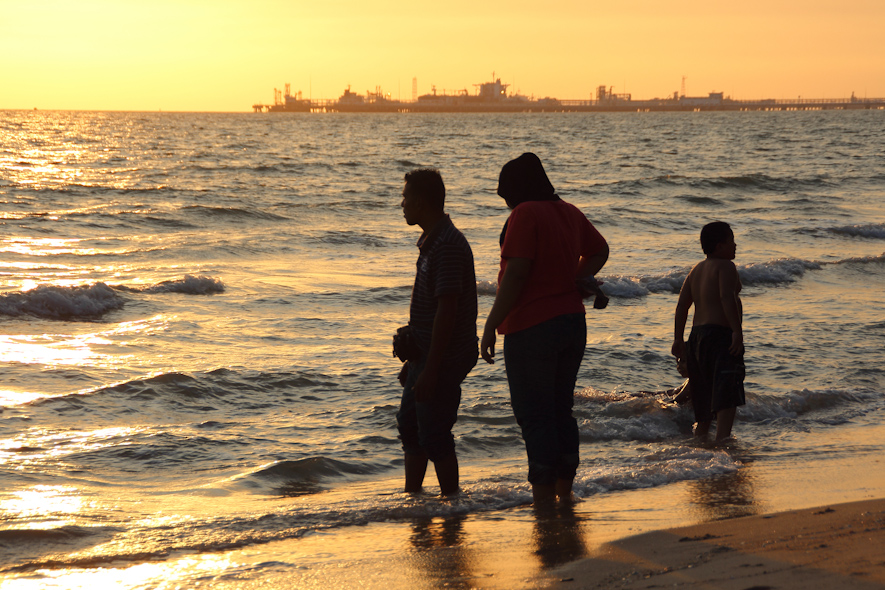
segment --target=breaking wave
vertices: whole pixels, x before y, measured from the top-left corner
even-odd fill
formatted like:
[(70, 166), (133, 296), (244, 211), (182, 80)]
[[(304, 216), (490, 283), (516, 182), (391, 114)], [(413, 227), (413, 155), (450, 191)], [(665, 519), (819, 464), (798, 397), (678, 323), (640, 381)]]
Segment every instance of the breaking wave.
[(126, 300), (103, 282), (87, 286), (40, 286), (31, 290), (0, 295), (0, 315), (13, 316), (29, 315), (41, 318), (59, 320), (97, 320), (108, 312), (122, 308)]
[[(794, 283), (805, 275), (807, 271), (821, 270), (825, 265), (837, 265), (855, 263), (878, 263), (885, 262), (885, 253), (877, 256), (856, 257), (833, 261), (814, 261), (791, 258), (783, 258), (761, 263), (753, 263), (736, 266), (743, 285), (761, 285), (774, 286)], [(691, 268), (685, 267), (660, 274), (634, 276), (622, 275), (599, 276), (603, 292), (610, 297), (627, 299), (644, 297), (652, 294), (665, 293), (678, 294)], [(478, 295), (496, 295), (497, 281), (483, 280), (477, 282)]]
[(879, 224), (872, 224), (844, 226), (828, 228), (826, 231), (834, 234), (852, 237), (857, 237), (875, 239), (885, 239), (885, 223)]
[(202, 275), (198, 276), (192, 275), (186, 275), (182, 278), (163, 281), (157, 284), (146, 287), (130, 287), (123, 285), (115, 285), (113, 289), (134, 293), (147, 293), (151, 294), (162, 293), (177, 293), (199, 295), (221, 293), (225, 291), (224, 283), (219, 279)]
[(206, 276), (200, 276), (186, 275), (182, 279), (168, 280), (143, 290), (143, 292), (150, 293), (177, 293), (203, 295), (206, 294), (221, 293), (225, 291), (225, 286), (221, 280)]
[[(588, 386), (576, 394), (576, 407), (593, 414), (579, 423), (582, 439), (597, 441), (660, 442), (691, 435), (694, 415), (690, 404), (676, 405), (666, 392), (627, 392), (621, 391), (605, 392)], [(802, 423), (814, 422), (841, 423), (869, 409), (871, 402), (881, 404), (885, 399), (881, 392), (863, 389), (803, 389), (784, 394), (767, 394), (748, 391), (745, 405), (738, 409), (740, 423), (768, 424), (775, 421)]]
[[(853, 258), (830, 262), (822, 262), (790, 258), (775, 259), (767, 262), (738, 265), (737, 270), (743, 285), (764, 285), (773, 286), (789, 284), (801, 279), (807, 271), (820, 270), (825, 265), (833, 265), (862, 262), (880, 262), (885, 260), (885, 254), (875, 257)], [(690, 269), (685, 268), (655, 275), (631, 276), (618, 275), (600, 277), (603, 281), (602, 289), (609, 297), (632, 298), (643, 297), (653, 293), (678, 293)]]
[(45, 319), (71, 321), (96, 321), (107, 313), (124, 307), (127, 300), (119, 292), (156, 294), (160, 293), (179, 293), (197, 295), (204, 295), (224, 292), (225, 286), (221, 280), (205, 276), (187, 275), (180, 279), (168, 280), (151, 286), (138, 288), (121, 285), (110, 286), (102, 282), (90, 285), (72, 286), (62, 286), (44, 285), (25, 291), (0, 294), (0, 316), (18, 317), (26, 315)]

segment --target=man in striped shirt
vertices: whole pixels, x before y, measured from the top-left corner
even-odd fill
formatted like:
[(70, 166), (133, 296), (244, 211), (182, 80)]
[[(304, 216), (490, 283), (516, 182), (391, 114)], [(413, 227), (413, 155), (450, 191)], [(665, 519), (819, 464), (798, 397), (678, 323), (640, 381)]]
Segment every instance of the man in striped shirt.
[(478, 348), (476, 332), (477, 296), (473, 256), (469, 244), (444, 211), (445, 189), (440, 173), (434, 169), (417, 169), (406, 174), (401, 206), (407, 224), (420, 226), (423, 232), (417, 243), (419, 254), (410, 307), (409, 324), (415, 345), (399, 376), (404, 390), (397, 421), (405, 457), (405, 491), (411, 493), (421, 492), (428, 459), (434, 463), (441, 494), (450, 495), (458, 492), (459, 473), (452, 428), (456, 421), (461, 394), (460, 384), (477, 362)]

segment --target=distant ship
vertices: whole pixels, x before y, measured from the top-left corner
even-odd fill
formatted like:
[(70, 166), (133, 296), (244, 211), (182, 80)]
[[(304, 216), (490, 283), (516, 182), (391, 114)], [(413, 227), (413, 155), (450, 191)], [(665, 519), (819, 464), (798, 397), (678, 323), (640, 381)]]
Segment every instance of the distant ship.
[(537, 112), (562, 110), (560, 101), (552, 98), (535, 99), (518, 94), (507, 94), (510, 85), (502, 83), (499, 77), (493, 81), (474, 85), (478, 90), (472, 95), (465, 89), (453, 94), (437, 94), (435, 86), (431, 93), (419, 96), (413, 101), (394, 100), (377, 86), (374, 92), (368, 90), (364, 96), (356, 93), (348, 86), (337, 100), (317, 100), (303, 99), (301, 91), (291, 96), (290, 85), (285, 84), (285, 94), (275, 88), (274, 93), (275, 99), (273, 105), (252, 105), (255, 112), (357, 112), (361, 113), (426, 112)]
[(507, 94), (507, 88), (511, 85), (505, 84), (498, 78), (493, 81), (474, 85), (478, 88), (477, 94), (471, 95), (465, 89), (455, 94), (437, 94), (434, 86), (432, 93), (419, 96), (416, 102), (408, 103), (406, 108), (407, 112), (532, 112), (555, 111), (561, 109), (561, 102), (555, 99), (547, 97), (538, 100), (517, 94)]
[(416, 101), (403, 101), (391, 99), (390, 95), (383, 93), (380, 87), (376, 87), (375, 92), (367, 91), (365, 97), (352, 92), (349, 85), (336, 101), (319, 101), (316, 106), (326, 112), (529, 112), (547, 110), (557, 110), (558, 100), (546, 98), (538, 101), (518, 94), (507, 94), (508, 84), (503, 84), (499, 77), (492, 82), (477, 84), (477, 92), (472, 96), (465, 89), (455, 94), (437, 94), (435, 86), (430, 94), (418, 96)]
[(376, 87), (375, 92), (367, 92), (365, 97), (355, 93), (350, 90), (350, 86), (348, 86), (342, 95), (337, 101), (333, 101), (327, 102), (324, 106), (325, 112), (400, 112), (402, 108), (402, 102), (391, 99), (381, 91), (381, 87)]
[(290, 84), (285, 84), (285, 94), (275, 88), (274, 91), (274, 105), (265, 105), (257, 104), (252, 107), (255, 112), (311, 112), (313, 102), (309, 99), (303, 99), (300, 90), (294, 97), (291, 93)]
[(285, 94), (274, 88), (274, 105), (253, 104), (254, 112), (425, 113), (501, 113), (536, 112), (640, 112), (663, 111), (675, 112), (706, 111), (760, 111), (885, 109), (885, 98), (861, 99), (852, 94), (848, 99), (779, 99), (735, 100), (725, 96), (723, 92), (710, 92), (707, 96), (691, 97), (677, 91), (670, 97), (635, 101), (630, 94), (618, 94), (604, 85), (597, 88), (595, 100), (563, 100), (547, 97), (538, 99), (508, 92), (509, 84), (504, 84), (492, 74), (493, 81), (473, 85), (477, 88), (473, 95), (464, 89), (453, 94), (437, 93), (434, 86), (430, 94), (421, 95), (410, 101), (394, 100), (379, 87), (373, 92), (367, 91), (365, 96), (352, 92), (349, 85), (338, 99), (303, 99), (301, 92), (291, 95), (289, 83), (285, 85)]

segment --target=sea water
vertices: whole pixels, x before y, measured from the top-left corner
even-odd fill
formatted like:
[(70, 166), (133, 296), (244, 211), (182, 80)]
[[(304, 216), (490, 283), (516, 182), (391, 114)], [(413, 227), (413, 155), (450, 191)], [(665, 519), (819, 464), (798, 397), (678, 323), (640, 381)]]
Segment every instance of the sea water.
[[(882, 111), (823, 112), (438, 115), (379, 115), (0, 112), (0, 580), (12, 587), (79, 587), (106, 581), (125, 588), (270, 585), (374, 587), (356, 571), (375, 559), (395, 559), (399, 547), (445, 546), (432, 563), (396, 562), (402, 587), (492, 587), (495, 582), (447, 568), (484, 537), (492, 520), (522, 519), (530, 499), (522, 440), (510, 410), (503, 361), (479, 364), (465, 381), (456, 437), (463, 493), (457, 500), (441, 501), (431, 472), (423, 496), (403, 495), (401, 451), (394, 418), (401, 392), (390, 337), (406, 321), (420, 229), (406, 225), (400, 207), (404, 172), (419, 166), (438, 166), (447, 185), (447, 211), (474, 248), (481, 328), (493, 301), (499, 258), (498, 236), (509, 211), (495, 191), (501, 165), (527, 150), (539, 154), (559, 195), (583, 211), (610, 243), (611, 257), (599, 276), (611, 301), (606, 310), (587, 309), (588, 344), (575, 395), (583, 458), (575, 484), (577, 518), (604, 520), (611, 500), (646, 491), (665, 497), (690, 482), (704, 519), (748, 514), (765, 508), (765, 497), (747, 477), (754, 465), (784, 465), (810, 473), (801, 486), (840, 489), (848, 499), (867, 492), (861, 483), (833, 481), (821, 462), (864, 463), (881, 455), (885, 392), (885, 115)], [(714, 219), (728, 221), (735, 230), (744, 309), (747, 405), (739, 409), (733, 446), (714, 449), (691, 440), (692, 414), (661, 392), (682, 382), (670, 353), (676, 295), (691, 265), (701, 259), (698, 231)], [(575, 556), (560, 548), (556, 563)]]

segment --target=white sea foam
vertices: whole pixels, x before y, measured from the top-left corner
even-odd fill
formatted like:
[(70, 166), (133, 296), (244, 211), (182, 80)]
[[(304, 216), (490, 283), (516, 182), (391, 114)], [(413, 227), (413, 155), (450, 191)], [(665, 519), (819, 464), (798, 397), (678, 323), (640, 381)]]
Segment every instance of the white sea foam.
[(496, 294), (497, 286), (497, 282), (488, 280), (477, 281), (477, 291), (478, 295), (490, 295), (494, 296)]
[(68, 320), (95, 320), (110, 311), (122, 308), (127, 301), (118, 291), (153, 293), (179, 293), (199, 295), (225, 292), (223, 281), (211, 277), (187, 275), (181, 279), (164, 281), (156, 285), (140, 289), (123, 286), (109, 286), (101, 281), (92, 285), (66, 286), (42, 285), (27, 291), (0, 294), (0, 315), (13, 316), (28, 315), (47, 319)]
[(763, 263), (754, 263), (737, 268), (742, 282), (747, 285), (774, 284), (781, 284), (793, 282), (804, 275), (807, 270), (819, 270), (822, 266), (816, 262), (789, 258), (782, 258)]
[(50, 319), (70, 320), (87, 319), (96, 319), (108, 312), (122, 307), (126, 301), (105, 283), (97, 283), (92, 285), (63, 287), (59, 286), (40, 286), (31, 290), (0, 295), (0, 315), (14, 316), (27, 315)]
[(112, 287), (116, 290), (134, 293), (147, 293), (151, 294), (172, 293), (177, 293), (199, 295), (218, 293), (224, 292), (225, 288), (224, 283), (219, 279), (203, 275), (197, 276), (187, 274), (179, 279), (174, 279), (163, 281), (157, 284), (144, 287), (133, 287), (125, 285), (115, 285)]
[(854, 390), (832, 389), (824, 389), (816, 390), (804, 389), (786, 394), (775, 395), (759, 394), (747, 395), (747, 405), (740, 408), (740, 420), (748, 422), (763, 422), (780, 419), (797, 419), (816, 412), (821, 412), (829, 410), (830, 417), (835, 417), (835, 410), (847, 408), (853, 406), (860, 406), (865, 402), (885, 399), (881, 392), (859, 389)]
[[(679, 269), (656, 275), (630, 276), (612, 276), (602, 277), (603, 282), (602, 289), (610, 297), (632, 298), (643, 297), (655, 293), (678, 293), (688, 273), (688, 269)], [(809, 270), (820, 270), (823, 263), (791, 258), (783, 258), (760, 263), (753, 263), (736, 266), (743, 285), (774, 285), (792, 283), (800, 278)]]
[(734, 472), (740, 468), (741, 463), (722, 450), (713, 450), (690, 447), (678, 446), (644, 456), (635, 463), (613, 467), (607, 466), (595, 466), (588, 469), (580, 468), (575, 481), (575, 492), (579, 497), (620, 490), (654, 487), (676, 482), (703, 478), (708, 476)]
[[(802, 278), (808, 270), (819, 270), (825, 265), (852, 263), (885, 262), (885, 253), (879, 256), (857, 257), (834, 261), (816, 261), (791, 258), (781, 258), (759, 263), (752, 263), (736, 266), (743, 285), (776, 285), (792, 283)], [(631, 276), (627, 275), (600, 276), (602, 290), (609, 297), (626, 299), (646, 297), (652, 294), (667, 293), (679, 293), (690, 268), (672, 270), (659, 274)], [(496, 291), (496, 281), (477, 281), (477, 287), (479, 295), (494, 295)]]
[(150, 293), (177, 293), (202, 295), (206, 294), (221, 293), (225, 291), (225, 287), (222, 280), (207, 276), (203, 276), (185, 275), (184, 278), (164, 281), (154, 286), (143, 289), (143, 292)]

